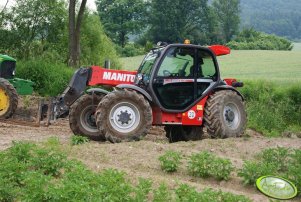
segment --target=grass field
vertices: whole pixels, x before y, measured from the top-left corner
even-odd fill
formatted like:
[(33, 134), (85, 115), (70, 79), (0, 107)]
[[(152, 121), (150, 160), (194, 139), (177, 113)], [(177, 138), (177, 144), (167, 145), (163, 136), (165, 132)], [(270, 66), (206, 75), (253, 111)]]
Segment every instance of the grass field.
[(293, 51), (301, 51), (301, 43), (294, 43), (294, 46)]
[[(230, 55), (222, 56), (218, 58), (219, 63), (223, 78), (230, 77), (234, 77), (241, 80), (266, 80), (275, 82), (283, 84), (301, 82), (301, 51), (260, 51), (262, 50), (254, 51), (241, 51), (232, 51)], [(135, 57), (125, 58), (121, 58), (121, 62), (124, 68), (128, 70), (136, 70), (139, 66), (144, 56), (137, 56)], [(301, 50), (301, 44), (299, 44)]]

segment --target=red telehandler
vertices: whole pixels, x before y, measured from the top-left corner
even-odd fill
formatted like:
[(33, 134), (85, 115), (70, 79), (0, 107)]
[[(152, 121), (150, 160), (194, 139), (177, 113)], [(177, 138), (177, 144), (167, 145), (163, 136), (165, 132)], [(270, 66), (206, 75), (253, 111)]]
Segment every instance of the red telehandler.
[[(125, 141), (138, 140), (145, 136), (152, 125), (165, 126), (166, 135), (170, 142), (180, 141), (199, 140), (205, 127), (210, 137), (217, 138), (237, 137), (242, 135), (245, 129), (247, 120), (243, 97), (236, 87), (242, 87), (244, 83), (238, 82), (234, 79), (221, 79), (219, 68), (216, 56), (230, 54), (230, 49), (224, 46), (217, 45), (206, 47), (188, 44), (169, 44), (153, 49), (146, 55), (137, 72), (133, 72), (107, 69), (96, 66), (81, 68), (75, 73), (68, 87), (63, 94), (56, 106), (56, 115), (60, 115), (60, 109), (64, 112), (65, 105), (70, 106), (69, 119), (71, 129), (75, 135), (83, 135), (95, 140), (108, 140), (114, 143)], [(104, 89), (112, 89), (108, 91)]]

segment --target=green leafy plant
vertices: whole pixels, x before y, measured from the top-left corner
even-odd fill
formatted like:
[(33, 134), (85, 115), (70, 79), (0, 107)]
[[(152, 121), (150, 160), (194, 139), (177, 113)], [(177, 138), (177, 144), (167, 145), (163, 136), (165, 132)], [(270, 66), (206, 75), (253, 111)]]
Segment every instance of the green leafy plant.
[(255, 185), (256, 180), (261, 176), (270, 175), (274, 175), (287, 178), (296, 185), (298, 189), (301, 189), (301, 150), (292, 150), (288, 148), (280, 147), (275, 148), (270, 148), (264, 150), (258, 154), (256, 159), (247, 161), (244, 162), (242, 169), (239, 169), (238, 176), (242, 177), (244, 184)]
[(254, 184), (259, 177), (267, 175), (276, 175), (277, 173), (277, 166), (274, 166), (276, 165), (265, 162), (247, 161), (245, 161), (242, 169), (238, 172), (238, 176), (242, 177), (243, 179), (243, 183), (246, 184)]
[(166, 184), (162, 183), (156, 190), (153, 191), (154, 195), (153, 202), (161, 202), (172, 201), (172, 194), (170, 190), (168, 188)]
[(181, 185), (175, 190), (170, 190), (166, 185), (162, 184), (155, 190), (152, 189), (152, 181), (148, 179), (139, 179), (139, 183), (135, 184), (130, 181), (126, 173), (113, 169), (107, 169), (97, 173), (90, 170), (82, 163), (77, 160), (69, 160), (66, 155), (58, 146), (58, 140), (52, 139), (47, 142), (37, 145), (29, 143), (16, 143), (10, 148), (4, 151), (0, 151), (0, 201), (69, 201), (72, 197), (72, 201), (149, 201), (152, 196), (154, 202), (174, 201), (249, 201), (245, 197), (219, 191), (208, 191), (198, 192), (193, 188), (186, 185)]
[(73, 135), (71, 138), (71, 144), (73, 145), (77, 145), (84, 144), (88, 142), (89, 142), (89, 138), (83, 136), (77, 135)]
[(240, 195), (236, 195), (228, 192), (216, 191), (212, 189), (205, 189), (205, 190), (201, 192), (197, 192), (194, 188), (189, 186), (185, 184), (181, 184), (175, 191), (176, 195), (176, 201), (188, 201), (186, 202), (195, 201), (209, 202), (216, 201), (226, 201), (233, 202), (231, 201), (247, 202), (251, 202), (251, 200), (244, 196)]
[(152, 188), (152, 181), (147, 179), (139, 178), (139, 182), (137, 186), (136, 186), (134, 190), (135, 194), (135, 196), (134, 201), (139, 202), (147, 201), (148, 197), (148, 194), (151, 192)]
[(289, 164), (291, 151), (287, 148), (283, 147), (278, 147), (276, 148), (270, 148), (263, 151), (259, 156), (259, 157), (261, 160), (270, 164), (274, 164), (277, 168), (277, 171), (286, 171), (288, 167), (287, 167)]
[(291, 160), (288, 166), (288, 170), (285, 176), (293, 182), (296, 186), (299, 191), (299, 195), (300, 194), (301, 186), (301, 150), (294, 150), (293, 154), (291, 156)]
[(205, 152), (201, 152), (196, 154), (191, 155), (191, 156), (188, 163), (188, 170), (193, 176), (204, 177), (213, 177), (219, 180), (228, 180), (232, 171), (233, 171), (234, 167), (233, 167), (231, 162), (229, 159), (225, 159), (218, 157), (215, 155), (206, 151)]
[(164, 155), (160, 156), (159, 159), (161, 165), (161, 169), (165, 171), (166, 172), (173, 172), (177, 171), (178, 168), (181, 162), (181, 160), (182, 158), (180, 153), (175, 151), (173, 151), (169, 150), (171, 151), (166, 151)]

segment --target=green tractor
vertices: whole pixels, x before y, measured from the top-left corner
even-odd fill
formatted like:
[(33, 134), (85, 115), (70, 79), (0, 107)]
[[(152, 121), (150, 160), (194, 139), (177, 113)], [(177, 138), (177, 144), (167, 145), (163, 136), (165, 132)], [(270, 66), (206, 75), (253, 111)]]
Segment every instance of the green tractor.
[(17, 108), (18, 104), (18, 94), (21, 95), (28, 95), (32, 94), (33, 90), (33, 82), (26, 80), (18, 78), (15, 78), (16, 60), (13, 58), (6, 55), (1, 55), (0, 53), (0, 118), (10, 118), (14, 113)]

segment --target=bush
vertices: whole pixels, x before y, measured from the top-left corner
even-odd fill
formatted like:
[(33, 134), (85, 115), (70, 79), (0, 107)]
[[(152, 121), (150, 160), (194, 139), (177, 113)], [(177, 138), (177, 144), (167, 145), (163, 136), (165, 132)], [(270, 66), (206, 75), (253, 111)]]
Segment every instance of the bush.
[(181, 158), (181, 154), (179, 152), (171, 151), (167, 151), (164, 155), (160, 156), (159, 159), (161, 166), (162, 170), (166, 171), (167, 172), (173, 172), (177, 171), (178, 168), (181, 162), (180, 163), (182, 156)]
[(286, 131), (295, 132), (301, 130), (301, 88), (299, 85), (283, 86), (277, 85), (273, 83), (264, 81), (247, 81), (245, 86), (239, 91), (244, 95), (246, 102), (248, 117), (248, 127), (251, 128), (268, 136), (278, 136), (282, 133)]
[(233, 40), (226, 44), (232, 49), (239, 50), (292, 50), (293, 47), (292, 42), (284, 38), (276, 36), (277, 35), (271, 35), (256, 31), (255, 30), (251, 28), (252, 29), (246, 29), (239, 33), (237, 37)]
[(68, 67), (61, 63), (49, 62), (44, 60), (36, 59), (38, 60), (20, 61), (17, 63), (17, 67), (16, 76), (25, 79), (29, 79), (35, 83), (34, 90), (43, 96), (56, 96), (62, 93), (67, 86), (75, 70)]
[(123, 48), (119, 46), (117, 46), (117, 52), (123, 57), (131, 57), (140, 55), (144, 55), (145, 53), (145, 51), (143, 47), (137, 44), (128, 43), (130, 44), (126, 44)]
[(233, 170), (234, 169), (230, 160), (229, 159), (225, 159), (215, 156), (215, 155), (205, 151), (206, 152), (201, 152), (197, 154), (193, 154), (190, 158), (189, 162), (188, 163), (188, 169), (190, 173), (194, 176), (203, 177), (213, 177), (219, 180), (228, 180), (230, 177), (230, 175)]

